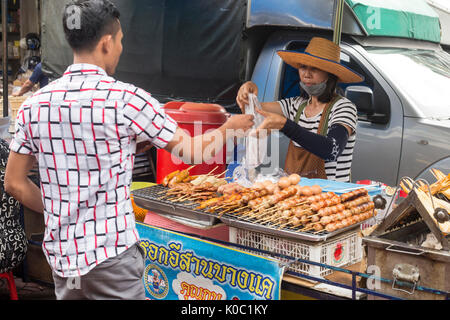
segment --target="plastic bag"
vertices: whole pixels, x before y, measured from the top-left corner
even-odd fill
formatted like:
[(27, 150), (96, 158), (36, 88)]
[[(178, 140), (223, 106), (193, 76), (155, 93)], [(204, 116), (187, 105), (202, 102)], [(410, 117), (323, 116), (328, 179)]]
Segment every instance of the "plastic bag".
[[(249, 169), (255, 168), (262, 164), (266, 156), (267, 144), (267, 137), (258, 137), (250, 133), (245, 139), (245, 157), (243, 161), (243, 166)], [(264, 117), (255, 111), (255, 107), (261, 109), (261, 106), (257, 98), (254, 94), (249, 94), (249, 105), (245, 105), (245, 114), (249, 114), (254, 116), (254, 125), (251, 130), (256, 130), (261, 124), (264, 120)]]
[(242, 165), (235, 167), (233, 172), (232, 181), (237, 183), (242, 186), (246, 188), (250, 188), (254, 183), (259, 182), (263, 182), (268, 180), (274, 183), (278, 182), (280, 178), (288, 175), (283, 169), (279, 168), (274, 169), (274, 171), (268, 173), (265, 169), (263, 173), (259, 168), (247, 168)]

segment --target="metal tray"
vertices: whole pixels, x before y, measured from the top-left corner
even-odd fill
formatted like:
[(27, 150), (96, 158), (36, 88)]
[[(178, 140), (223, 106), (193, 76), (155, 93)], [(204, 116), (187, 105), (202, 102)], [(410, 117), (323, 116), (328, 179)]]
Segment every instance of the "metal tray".
[(177, 203), (159, 198), (165, 193), (160, 193), (169, 190), (169, 189), (161, 185), (156, 185), (150, 187), (136, 190), (132, 192), (133, 194), (134, 200), (137, 205), (145, 209), (159, 213), (177, 216), (185, 218), (205, 226), (211, 226), (220, 223), (220, 221), (216, 215), (204, 211), (196, 210), (195, 207), (199, 205), (190, 201), (186, 201)]
[(150, 187), (133, 191), (134, 200), (137, 205), (143, 208), (160, 213), (177, 216), (189, 219), (205, 226), (211, 226), (221, 222), (229, 226), (248, 230), (272, 235), (280, 237), (313, 242), (322, 242), (341, 234), (359, 227), (363, 223), (368, 220), (362, 221), (356, 224), (332, 232), (322, 231), (318, 233), (308, 232), (301, 232), (294, 228), (283, 227), (282, 229), (274, 225), (257, 223), (253, 222), (251, 219), (245, 220), (237, 218), (230, 214), (210, 213), (205, 211), (193, 209), (199, 205), (190, 201), (178, 202), (174, 202), (160, 198), (168, 188), (160, 185)]

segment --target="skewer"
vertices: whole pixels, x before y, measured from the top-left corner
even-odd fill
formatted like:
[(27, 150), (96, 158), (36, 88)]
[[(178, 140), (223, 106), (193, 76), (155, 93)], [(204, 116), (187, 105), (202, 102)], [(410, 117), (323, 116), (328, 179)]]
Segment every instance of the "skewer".
[(183, 196), (177, 199), (173, 200), (170, 201), (175, 202), (179, 203), (177, 202), (182, 202), (188, 200), (189, 200), (190, 195), (186, 195), (184, 196)]
[(213, 172), (219, 168), (219, 166), (217, 166), (207, 174), (206, 175), (208, 176), (212, 174)]
[(275, 219), (276, 222), (277, 218), (279, 219), (282, 217), (277, 217), (276, 214), (274, 214), (267, 216), (265, 215), (259, 219), (254, 222), (258, 223), (262, 223), (269, 222)]
[(194, 165), (190, 167), (185, 170), (188, 171), (188, 172), (196, 166), (197, 165)]
[(231, 206), (231, 207), (220, 212), (220, 216), (227, 212), (232, 210), (236, 208), (236, 206)]
[(234, 214), (238, 214), (241, 212), (239, 211), (245, 210), (245, 207), (238, 207), (238, 208), (230, 212), (230, 213)]
[(256, 219), (259, 215), (259, 213), (254, 211), (251, 211), (251, 213), (246, 215), (245, 215), (247, 219)]
[(262, 216), (266, 216), (266, 213), (258, 211), (253, 211), (253, 214), (250, 215), (251, 218), (257, 217), (257, 216), (261, 217)]
[(252, 211), (250, 210), (245, 210), (241, 212), (239, 212), (239, 211), (235, 213), (235, 215), (244, 216), (244, 217), (250, 212)]
[(314, 229), (312, 228), (314, 227), (306, 227), (301, 229), (300, 229), (297, 231), (304, 232)]
[(263, 211), (267, 213), (272, 213), (277, 211), (281, 209), (278, 208), (276, 207), (272, 207)]
[(219, 174), (215, 175), (213, 175), (213, 177), (218, 178), (223, 175), (226, 174), (227, 170), (225, 170), (225, 171)]
[(278, 230), (279, 230), (291, 224), (291, 221), (289, 221), (279, 226)]

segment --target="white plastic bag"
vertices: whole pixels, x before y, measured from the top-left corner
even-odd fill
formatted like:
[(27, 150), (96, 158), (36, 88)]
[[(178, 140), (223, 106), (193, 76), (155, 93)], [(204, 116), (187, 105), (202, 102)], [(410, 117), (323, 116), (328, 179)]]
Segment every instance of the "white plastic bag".
[[(245, 157), (243, 162), (243, 166), (248, 169), (255, 168), (262, 164), (265, 158), (267, 149), (267, 135), (264, 137), (257, 137), (256, 135), (250, 134), (245, 139)], [(261, 124), (264, 120), (264, 117), (255, 111), (255, 107), (261, 109), (261, 106), (257, 98), (254, 94), (249, 94), (249, 105), (245, 105), (245, 114), (249, 114), (254, 116), (254, 125), (251, 130), (256, 130)]]

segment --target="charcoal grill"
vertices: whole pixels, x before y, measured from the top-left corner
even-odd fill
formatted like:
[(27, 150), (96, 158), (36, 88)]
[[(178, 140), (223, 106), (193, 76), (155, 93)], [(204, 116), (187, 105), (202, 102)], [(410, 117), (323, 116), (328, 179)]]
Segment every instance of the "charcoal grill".
[(202, 210), (195, 209), (199, 205), (191, 201), (176, 202), (166, 199), (160, 199), (169, 188), (160, 185), (156, 185), (146, 188), (137, 190), (133, 192), (134, 200), (138, 206), (156, 212), (171, 215), (178, 216), (192, 220), (204, 225), (213, 225), (221, 222), (229, 226), (259, 232), (284, 238), (314, 242), (321, 242), (352, 230), (359, 228), (360, 224), (365, 223), (367, 220), (358, 223), (332, 232), (322, 231), (318, 232), (308, 231), (303, 232), (291, 227), (285, 227), (281, 228), (277, 225), (269, 222), (265, 223), (258, 223), (256, 218), (245, 218), (230, 214), (225, 213), (221, 216), (220, 212), (213, 213)]
[(194, 221), (199, 224), (205, 226), (212, 226), (221, 223), (216, 214), (212, 214), (205, 211), (195, 209), (199, 205), (190, 201), (176, 202), (161, 198), (169, 188), (159, 185), (155, 185), (153, 186), (133, 191), (134, 202), (141, 207), (158, 213), (181, 217), (187, 219)]
[[(378, 266), (381, 272), (380, 277), (393, 280), (391, 284), (380, 282), (380, 289), (383, 293), (406, 299), (446, 299), (442, 292), (450, 292), (450, 253), (449, 248), (450, 238), (449, 234), (443, 232), (442, 224), (434, 217), (435, 208), (429, 195), (418, 189), (413, 189), (408, 195), (369, 236), (363, 238), (363, 243), (367, 248), (367, 266)], [(430, 248), (421, 246), (428, 234), (434, 235), (442, 249)], [(436, 293), (425, 290), (417, 290), (418, 286), (435, 289), (440, 293)]]

